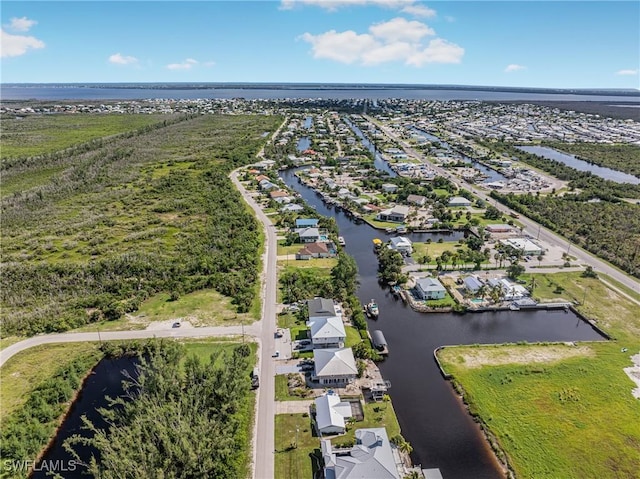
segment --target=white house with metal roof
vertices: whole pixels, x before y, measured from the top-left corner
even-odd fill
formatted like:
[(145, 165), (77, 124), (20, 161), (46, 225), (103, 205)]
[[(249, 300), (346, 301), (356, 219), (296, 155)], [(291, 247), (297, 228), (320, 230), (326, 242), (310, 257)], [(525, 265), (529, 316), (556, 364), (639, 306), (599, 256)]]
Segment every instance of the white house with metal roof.
[(411, 240), (406, 237), (399, 236), (397, 237), (392, 237), (390, 240), (389, 247), (394, 250), (406, 255), (410, 255), (413, 251), (413, 249)]
[(385, 428), (363, 428), (355, 431), (356, 444), (350, 449), (334, 449), (329, 439), (321, 440), (321, 450), (324, 462), (325, 479), (400, 479), (397, 463), (388, 437)]
[(313, 353), (315, 366), (314, 376), (322, 385), (342, 385), (350, 383), (357, 377), (357, 366), (351, 348), (328, 348), (326, 349), (314, 349)]
[(350, 402), (343, 402), (337, 394), (332, 394), (328, 393), (315, 398), (316, 422), (320, 434), (344, 434), (346, 427), (346, 420), (353, 416)]
[(310, 329), (312, 343), (314, 348), (343, 348), (346, 338), (346, 331), (341, 317), (335, 316), (329, 316), (327, 317), (320, 317), (306, 323)]

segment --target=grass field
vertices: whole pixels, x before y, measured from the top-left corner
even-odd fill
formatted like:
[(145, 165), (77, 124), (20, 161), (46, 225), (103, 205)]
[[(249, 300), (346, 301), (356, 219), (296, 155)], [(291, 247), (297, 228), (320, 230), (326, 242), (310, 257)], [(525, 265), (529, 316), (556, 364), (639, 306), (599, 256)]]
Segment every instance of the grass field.
[(168, 119), (167, 115), (141, 115), (103, 114), (99, 115), (85, 114), (60, 114), (56, 115), (28, 115), (18, 119), (2, 118), (2, 149), (0, 155), (0, 159), (26, 157), (55, 152), (88, 141), (130, 131)]
[(275, 416), (275, 479), (292, 479), (311, 478), (318, 462), (313, 460), (311, 456), (316, 450), (319, 458), (319, 438), (312, 436), (311, 419), (300, 414), (282, 414)]
[(580, 303), (578, 309), (614, 337), (616, 341), (584, 343), (577, 346), (551, 345), (471, 346), (446, 348), (438, 354), (445, 368), (461, 386), (472, 411), (496, 438), (518, 478), (636, 478), (640, 467), (640, 410), (630, 391), (636, 386), (622, 370), (631, 365), (630, 355), (640, 351), (640, 322), (637, 305), (607, 287), (597, 279), (581, 277), (580, 273), (535, 274), (534, 297), (540, 300), (556, 300), (563, 298)]
[(0, 370), (0, 381), (2, 392), (0, 396), (0, 419), (4, 418), (22, 406), (28, 398), (30, 392), (41, 383), (50, 378), (57, 370), (81, 356), (88, 356), (95, 355), (97, 361), (101, 354), (98, 350), (97, 343), (66, 343), (37, 346), (21, 352), (17, 354), (7, 361)]
[(163, 321), (181, 318), (187, 319), (195, 326), (213, 326), (234, 325), (243, 323), (248, 324), (256, 320), (247, 313), (237, 313), (231, 304), (231, 300), (214, 290), (206, 289), (184, 295), (172, 302), (168, 293), (160, 293), (143, 302), (135, 315), (140, 320), (144, 322)]

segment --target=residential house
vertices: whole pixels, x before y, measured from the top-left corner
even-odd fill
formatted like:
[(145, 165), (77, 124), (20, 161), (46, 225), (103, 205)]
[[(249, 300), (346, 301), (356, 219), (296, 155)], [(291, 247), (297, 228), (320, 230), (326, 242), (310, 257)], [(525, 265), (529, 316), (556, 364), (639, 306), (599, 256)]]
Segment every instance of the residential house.
[(394, 222), (400, 223), (404, 222), (409, 213), (409, 207), (402, 205), (397, 205), (392, 208), (384, 210), (379, 212), (376, 218), (381, 221)]
[(382, 191), (386, 193), (393, 193), (398, 190), (398, 185), (386, 183), (381, 186)]
[(453, 197), (449, 199), (448, 205), (451, 207), (466, 207), (471, 206), (472, 202), (466, 198), (458, 196), (457, 197)]
[(466, 290), (470, 293), (474, 294), (485, 284), (478, 277), (474, 276), (469, 276), (465, 278), (464, 279), (464, 283)]
[(338, 316), (338, 312), (333, 300), (325, 298), (315, 298), (307, 302), (308, 310), (309, 322), (319, 318), (334, 316)]
[(295, 224), (296, 228), (317, 228), (319, 223), (319, 220), (314, 218), (298, 218), (300, 219), (296, 219)]
[(337, 252), (335, 246), (332, 242), (316, 242), (307, 244), (296, 253), (296, 260), (309, 260), (313, 258), (328, 258), (336, 256)]
[(278, 187), (267, 179), (264, 179), (259, 182), (260, 189), (263, 190), (269, 190), (275, 188), (277, 188)]
[(350, 449), (334, 449), (329, 439), (322, 439), (321, 444), (321, 451), (324, 463), (324, 473), (326, 479), (401, 479), (389, 439), (385, 428), (363, 428), (355, 431), (356, 444)]
[(321, 240), (321, 236), (320, 232), (318, 228), (298, 228), (294, 230), (299, 235), (300, 242), (305, 243), (310, 243), (317, 242)]
[(290, 201), (294, 198), (288, 192), (280, 190), (276, 190), (278, 191), (271, 191), (269, 194), (271, 199), (275, 200), (277, 202), (282, 204), (292, 202)]
[(341, 316), (329, 316), (317, 318), (307, 323), (310, 329), (311, 339), (313, 348), (343, 348), (346, 340), (346, 331)]
[(411, 204), (421, 207), (425, 205), (427, 200), (426, 196), (411, 194), (407, 197), (406, 201)]
[(445, 287), (441, 284), (439, 280), (435, 278), (428, 278), (421, 278), (416, 281), (415, 292), (418, 297), (423, 300), (428, 300), (443, 299), (446, 295), (446, 291)]
[(318, 429), (321, 435), (334, 434), (343, 434), (346, 429), (346, 420), (354, 416), (353, 415), (350, 402), (343, 402), (337, 394), (332, 394), (328, 393), (314, 399), (315, 404), (316, 416), (315, 418)]
[(265, 180), (270, 181), (270, 178), (267, 176), (262, 174), (255, 177), (255, 180), (259, 183)]
[(404, 255), (409, 255), (413, 253), (412, 242), (406, 237), (400, 236), (398, 237), (394, 237), (390, 239), (389, 247), (392, 249), (397, 251)]
[(315, 366), (314, 376), (322, 385), (335, 386), (343, 386), (352, 382), (356, 379), (358, 373), (356, 363), (351, 348), (328, 348), (326, 349), (314, 349), (313, 353)]
[(303, 210), (304, 209), (301, 205), (297, 204), (286, 204), (286, 205), (282, 207), (280, 211), (283, 212), (299, 212)]

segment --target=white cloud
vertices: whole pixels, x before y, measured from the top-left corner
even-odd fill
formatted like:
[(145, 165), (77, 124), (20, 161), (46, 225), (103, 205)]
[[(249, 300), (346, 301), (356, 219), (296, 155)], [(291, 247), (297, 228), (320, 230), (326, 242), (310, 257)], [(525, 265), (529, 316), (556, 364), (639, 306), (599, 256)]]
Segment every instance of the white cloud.
[(508, 73), (524, 70), (528, 67), (522, 65), (516, 64), (510, 64), (505, 68), (504, 72)]
[(409, 14), (417, 17), (432, 18), (438, 15), (436, 11), (422, 4), (411, 4), (413, 5), (408, 5), (401, 9), (401, 12)]
[(17, 18), (11, 18), (11, 23), (6, 27), (9, 29), (18, 32), (26, 32), (34, 25), (38, 23), (37, 21), (29, 19), (26, 17)]
[(372, 25), (369, 29), (369, 33), (360, 34), (351, 30), (343, 32), (330, 31), (316, 35), (307, 32), (298, 37), (312, 45), (311, 51), (314, 58), (332, 60), (347, 64), (375, 65), (390, 62), (400, 62), (419, 67), (429, 63), (460, 63), (464, 54), (464, 48), (440, 38), (433, 38), (426, 44), (421, 40), (426, 36), (435, 35), (434, 31), (425, 24), (415, 21), (410, 22), (402, 18), (396, 18), (387, 22)]
[(452, 64), (460, 63), (464, 54), (465, 50), (460, 46), (443, 39), (437, 38), (429, 41), (427, 47), (416, 53), (407, 59), (406, 64), (413, 65), (419, 67), (425, 64), (431, 63)]
[(335, 11), (343, 7), (354, 6), (362, 6), (371, 5), (389, 8), (393, 8), (397, 9), (415, 4), (415, 0), (281, 0), (280, 9), (283, 10), (289, 10), (299, 5), (305, 5), (321, 7), (329, 11)]
[(624, 69), (617, 72), (616, 71), (616, 75), (625, 76), (637, 76), (639, 71), (636, 69)]
[(108, 61), (113, 64), (122, 65), (127, 65), (134, 64), (138, 62), (138, 58), (131, 56), (124, 56), (119, 53), (117, 53), (110, 56), (109, 57)]
[(7, 33), (3, 28), (0, 33), (1, 58), (20, 56), (26, 53), (30, 49), (39, 49), (45, 47), (45, 43), (38, 39), (32, 36), (15, 35)]
[(368, 30), (376, 37), (389, 42), (401, 41), (405, 41), (413, 43), (419, 42), (422, 37), (435, 35), (435, 31), (423, 23), (416, 21), (408, 21), (400, 16), (389, 21), (372, 25)]
[(165, 67), (170, 70), (188, 70), (199, 63), (196, 59), (189, 58), (187, 59), (181, 63), (176, 63), (169, 64)]
[(368, 51), (379, 48), (380, 44), (370, 34), (358, 34), (351, 30), (339, 33), (334, 30), (332, 30), (319, 35), (313, 35), (309, 33), (302, 34), (301, 38), (312, 45), (313, 54), (314, 58), (325, 59), (329, 59), (348, 64), (361, 60), (362, 56)]

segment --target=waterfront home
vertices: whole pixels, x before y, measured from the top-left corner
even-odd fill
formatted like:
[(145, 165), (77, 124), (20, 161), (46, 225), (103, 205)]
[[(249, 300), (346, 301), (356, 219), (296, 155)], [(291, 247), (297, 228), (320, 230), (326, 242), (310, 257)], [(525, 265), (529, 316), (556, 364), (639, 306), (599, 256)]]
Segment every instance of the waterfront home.
[(353, 353), (351, 348), (328, 348), (326, 349), (314, 349), (313, 353), (315, 368), (313, 378), (318, 380), (322, 385), (333, 386), (345, 386), (355, 380), (358, 372)]
[(363, 428), (355, 431), (355, 445), (349, 449), (334, 449), (329, 439), (322, 439), (321, 444), (321, 449), (324, 465), (324, 477), (334, 479), (360, 479), (364, 478), (371, 479), (400, 479), (398, 468), (399, 461), (395, 457), (385, 428)]
[(316, 318), (306, 324), (310, 327), (311, 341), (314, 349), (331, 348), (343, 348), (346, 340), (346, 331), (341, 317), (336, 316)]
[(298, 228), (294, 230), (298, 234), (300, 242), (305, 243), (310, 243), (317, 242), (321, 240), (321, 236), (320, 232), (318, 228)]
[(301, 205), (297, 204), (286, 204), (286, 205), (282, 207), (280, 211), (283, 212), (299, 212), (303, 210), (304, 209)]
[(407, 197), (406, 201), (410, 204), (412, 204), (421, 207), (425, 205), (427, 200), (426, 196), (411, 194)]
[(290, 203), (294, 198), (288, 192), (280, 190), (276, 190), (278, 191), (271, 191), (269, 194), (270, 198), (277, 202), (282, 204), (286, 203)]
[(268, 176), (264, 175), (261, 174), (261, 175), (256, 176), (255, 179), (258, 183), (260, 183), (265, 180), (269, 181), (270, 179)]
[(437, 278), (421, 278), (416, 281), (415, 292), (419, 299), (426, 300), (432, 300), (441, 299), (445, 298), (446, 294), (446, 289), (440, 282)]
[(330, 258), (336, 256), (336, 252), (335, 245), (331, 242), (315, 242), (313, 243), (308, 243), (296, 253), (296, 260), (309, 260), (313, 258)]
[(397, 251), (404, 255), (409, 255), (413, 253), (412, 242), (406, 237), (401, 236), (397, 237), (390, 238), (389, 248)]
[(277, 186), (268, 180), (266, 179), (260, 181), (259, 184), (261, 190), (271, 190), (269, 189), (277, 188)]
[(334, 316), (338, 316), (338, 312), (333, 300), (325, 298), (315, 298), (311, 300), (308, 300), (307, 304), (308, 308), (308, 321), (312, 321), (318, 318)]
[(315, 404), (316, 414), (315, 418), (318, 430), (321, 435), (334, 434), (343, 434), (346, 429), (346, 420), (353, 416), (350, 402), (343, 402), (337, 394), (327, 393), (314, 399)]
[(295, 224), (296, 228), (317, 228), (319, 223), (319, 220), (314, 218), (298, 218), (300, 219), (296, 219)]
[(472, 202), (466, 198), (458, 196), (457, 197), (453, 197), (449, 199), (448, 205), (451, 207), (466, 207), (471, 206)]
[(470, 293), (474, 294), (485, 284), (478, 277), (474, 276), (469, 276), (465, 278), (464, 277), (464, 281), (465, 289)]
[(379, 212), (375, 219), (382, 221), (393, 222), (397, 222), (401, 223), (404, 222), (409, 213), (409, 207), (402, 205), (397, 205), (393, 207)]
[(386, 183), (387, 184), (382, 184), (381, 188), (383, 192), (388, 193), (393, 193), (398, 190), (398, 186), (394, 184)]

